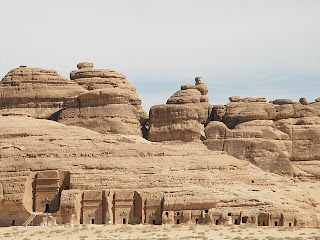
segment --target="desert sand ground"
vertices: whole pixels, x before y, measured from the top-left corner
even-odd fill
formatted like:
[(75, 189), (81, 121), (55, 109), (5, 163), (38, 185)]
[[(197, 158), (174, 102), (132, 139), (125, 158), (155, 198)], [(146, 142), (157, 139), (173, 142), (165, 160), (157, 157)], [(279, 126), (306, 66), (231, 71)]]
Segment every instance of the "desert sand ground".
[(320, 220), (320, 181), (308, 181), (306, 182), (301, 182), (297, 183), (297, 186), (301, 188), (302, 188), (307, 191), (310, 195), (316, 202), (318, 204), (317, 209), (317, 215), (318, 223)]
[(236, 226), (222, 226), (200, 225), (163, 225), (159, 226), (147, 225), (125, 225), (84, 225), (71, 227), (66, 226), (44, 227), (16, 227), (0, 228), (0, 239), (38, 240), (49, 239), (57, 239), (65, 240), (69, 239), (90, 240), (119, 239), (156, 239), (160, 240), (179, 239), (245, 239), (264, 239), (268, 240), (283, 239), (292, 239), (296, 240), (303, 239), (313, 239), (320, 240), (320, 229), (313, 228), (258, 227)]

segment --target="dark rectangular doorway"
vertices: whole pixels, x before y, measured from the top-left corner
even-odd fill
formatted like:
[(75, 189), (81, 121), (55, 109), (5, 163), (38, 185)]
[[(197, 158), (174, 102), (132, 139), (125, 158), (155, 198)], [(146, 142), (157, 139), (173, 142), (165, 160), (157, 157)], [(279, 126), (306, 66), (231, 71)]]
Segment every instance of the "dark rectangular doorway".
[(45, 211), (43, 212), (48, 213), (50, 212), (50, 207), (49, 203), (46, 203), (45, 206)]
[(122, 223), (125, 224), (126, 224), (126, 218), (123, 218)]

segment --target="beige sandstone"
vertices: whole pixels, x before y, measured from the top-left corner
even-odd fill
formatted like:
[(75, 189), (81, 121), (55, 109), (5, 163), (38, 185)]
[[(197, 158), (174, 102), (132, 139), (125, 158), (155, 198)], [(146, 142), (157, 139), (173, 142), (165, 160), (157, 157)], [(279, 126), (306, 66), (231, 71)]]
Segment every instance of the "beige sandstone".
[(39, 68), (28, 68), (25, 66), (21, 66), (18, 68), (12, 69), (2, 80), (0, 83), (0, 111), (5, 112), (9, 109), (11, 113), (13, 109), (18, 112), (24, 112), (36, 118), (46, 118), (54, 117), (52, 115), (62, 108), (64, 102), (82, 93), (87, 92), (84, 88), (71, 81), (61, 77), (55, 70), (47, 70)]
[(153, 141), (171, 141), (178, 140), (186, 142), (194, 140), (200, 140), (204, 135), (204, 124), (209, 121), (212, 106), (208, 103), (208, 99), (206, 95), (208, 92), (208, 88), (202, 81), (202, 77), (197, 77), (195, 80), (195, 85), (190, 84), (181, 86), (181, 90), (172, 95), (167, 101), (167, 105), (158, 105), (154, 106), (150, 109), (149, 120), (148, 140)]
[[(317, 226), (319, 207), (319, 202), (314, 200), (314, 191), (299, 188), (301, 181), (317, 181), (320, 176), (319, 165), (320, 153), (320, 105), (318, 100), (309, 104), (303, 97), (298, 104), (289, 99), (278, 99), (268, 103), (265, 98), (252, 98), (230, 97), (228, 105), (210, 105), (207, 97), (208, 89), (200, 77), (195, 78), (195, 84), (182, 85), (181, 90), (172, 95), (164, 105), (155, 105), (150, 110), (148, 119), (134, 88), (126, 79), (124, 75), (113, 70), (94, 69), (92, 63), (84, 62), (77, 65), (78, 69), (70, 73), (71, 81), (62, 78), (54, 71), (35, 68), (20, 67), (9, 72), (0, 84), (0, 226), (22, 225), (91, 224), (207, 224), (218, 225), (225, 224), (263, 226)], [(58, 121), (52, 121), (34, 118), (50, 118)], [(148, 128), (148, 136), (142, 131)]]
[(102, 89), (118, 89), (125, 90), (129, 96), (129, 100), (130, 104), (136, 108), (136, 112), (138, 113), (138, 117), (139, 121), (144, 125), (147, 120), (148, 116), (142, 108), (141, 106), (141, 102), (140, 98), (136, 95), (136, 89), (129, 83), (124, 75), (113, 70), (107, 69), (93, 69), (93, 63), (84, 62), (77, 65), (78, 69), (71, 72), (70, 75), (70, 79), (74, 81), (85, 88), (89, 90)]
[(277, 99), (271, 102), (272, 103), (278, 105), (289, 104), (293, 104), (294, 102), (290, 99)]
[[(1, 227), (14, 224), (21, 225), (32, 214), (33, 210), (43, 206), (44, 210), (48, 209), (51, 218), (42, 217), (41, 212), (34, 218), (34, 224), (79, 223), (86, 221), (97, 224), (106, 222), (131, 223), (181, 223), (240, 224), (243, 220), (252, 225), (259, 225), (263, 222), (267, 225), (278, 224), (304, 226), (316, 226), (315, 203), (306, 192), (298, 187), (292, 179), (265, 172), (250, 163), (219, 152), (209, 151), (201, 142), (185, 143), (153, 143), (137, 136), (131, 136), (103, 134), (83, 128), (64, 125), (53, 121), (35, 119), (25, 116), (12, 116), (0, 116), (0, 161), (0, 181), (3, 192), (1, 199)], [(46, 185), (49, 180), (53, 183), (49, 186), (55, 186), (55, 194), (61, 195), (60, 204), (52, 202), (52, 192), (47, 190)], [(35, 195), (40, 199), (33, 204), (34, 185), (36, 192), (41, 190), (41, 195)], [(87, 208), (86, 202), (94, 201), (97, 205)], [(275, 212), (282, 214), (275, 220), (270, 216)], [(64, 173), (69, 173), (68, 179)], [(88, 214), (83, 210), (88, 209)]]
[[(215, 150), (224, 151), (238, 158), (247, 160), (265, 170), (285, 174), (291, 174), (301, 176), (309, 176), (318, 177), (319, 175), (317, 160), (319, 159), (318, 145), (319, 119), (320, 113), (316, 106), (317, 102), (306, 105), (295, 103), (291, 100), (287, 99), (279, 99), (266, 104), (264, 98), (250, 98), (230, 97), (230, 103), (225, 106), (221, 105), (214, 105), (212, 112), (212, 121), (205, 127), (205, 135), (206, 139), (204, 142), (209, 149)], [(308, 165), (300, 161), (310, 161)]]
[(200, 140), (201, 134), (204, 130), (203, 126), (198, 120), (198, 114), (196, 110), (191, 106), (181, 105), (169, 105), (159, 105), (153, 106), (150, 110), (149, 130), (148, 139), (150, 141), (156, 142), (163, 141), (171, 141), (178, 140), (187, 142), (194, 140)]
[(58, 116), (58, 121), (65, 124), (84, 127), (102, 133), (117, 133), (121, 134), (142, 136), (141, 125), (139, 121), (139, 115), (136, 108), (129, 103), (130, 95), (127, 91), (118, 88), (112, 89), (104, 88), (106, 89), (99, 89), (90, 91), (87, 93), (81, 94), (76, 98), (64, 104), (66, 108), (61, 111)]

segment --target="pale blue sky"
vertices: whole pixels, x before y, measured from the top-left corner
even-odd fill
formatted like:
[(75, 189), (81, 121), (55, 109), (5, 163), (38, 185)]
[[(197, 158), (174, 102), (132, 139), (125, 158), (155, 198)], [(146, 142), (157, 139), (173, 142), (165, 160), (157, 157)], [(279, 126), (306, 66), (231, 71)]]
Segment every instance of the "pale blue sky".
[(0, 0), (0, 80), (12, 68), (23, 65), (57, 70), (63, 76), (69, 78), (69, 72), (75, 69), (78, 62), (85, 61), (93, 62), (96, 68), (109, 68), (124, 73), (129, 81), (135, 86), (146, 110), (152, 105), (164, 103), (182, 84), (193, 83), (196, 76), (202, 76), (209, 88), (208, 98), (212, 104), (227, 104), (229, 95), (265, 97), (269, 100), (280, 98), (290, 98), (296, 101), (303, 96), (312, 101), (320, 95), (320, 0), (219, 0), (113, 0), (27, 0)]

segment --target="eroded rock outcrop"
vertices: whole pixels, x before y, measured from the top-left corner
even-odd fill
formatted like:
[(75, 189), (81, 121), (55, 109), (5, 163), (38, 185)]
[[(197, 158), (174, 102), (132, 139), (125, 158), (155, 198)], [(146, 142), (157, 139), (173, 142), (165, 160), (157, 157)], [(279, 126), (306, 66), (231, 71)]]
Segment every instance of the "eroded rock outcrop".
[(62, 108), (63, 103), (82, 93), (87, 92), (84, 88), (73, 82), (62, 77), (54, 70), (47, 70), (40, 68), (28, 68), (25, 66), (21, 66), (18, 68), (12, 69), (2, 80), (0, 83), (0, 111), (3, 112), (10, 111), (25, 112), (36, 118), (49, 118), (56, 112)]
[(70, 79), (74, 81), (88, 90), (104, 89), (108, 88), (109, 89), (120, 89), (125, 91), (129, 96), (129, 101), (131, 105), (135, 107), (138, 115), (139, 121), (144, 124), (147, 121), (148, 117), (144, 110), (142, 109), (141, 104), (141, 100), (136, 93), (136, 89), (128, 82), (124, 74), (118, 72), (114, 70), (106, 69), (94, 69), (93, 63), (86, 62), (82, 62), (77, 65), (78, 69), (71, 72), (70, 75)]
[(238, 158), (246, 160), (258, 166), (266, 171), (275, 172), (283, 174), (290, 174), (294, 173), (295, 175), (302, 174), (302, 172), (293, 167), (289, 159), (292, 149), (290, 139), (288, 135), (276, 129), (274, 121), (269, 120), (253, 120), (237, 125), (235, 129), (229, 129), (224, 123), (215, 121), (210, 122), (205, 129), (206, 137), (204, 144), (210, 149), (221, 151), (225, 151), (229, 154)]
[(208, 93), (208, 89), (205, 83), (203, 83), (201, 77), (197, 77), (195, 80), (195, 85), (190, 84), (181, 86), (181, 90), (172, 95), (167, 101), (167, 105), (158, 105), (151, 107), (149, 115), (149, 127), (148, 140), (153, 141), (166, 141), (179, 140), (187, 142), (187, 141), (198, 140), (204, 135), (204, 124), (207, 123), (210, 115), (211, 106), (208, 102), (208, 99), (206, 95)]
[[(287, 218), (286, 225), (309, 226), (316, 226), (316, 205), (306, 190), (298, 187), (295, 179), (265, 172), (248, 162), (237, 159), (222, 152), (209, 151), (201, 142), (181, 143), (176, 142), (164, 143), (153, 143), (137, 136), (123, 136), (99, 133), (83, 128), (65, 125), (57, 122), (23, 116), (0, 116), (0, 187), (3, 193), (0, 197), (0, 226), (11, 226), (14, 219), (16, 225), (22, 225), (33, 213), (33, 208), (49, 210), (43, 215), (52, 218), (52, 223), (64, 224), (145, 223), (149, 224), (182, 223), (194, 224), (198, 215), (198, 223), (219, 224), (228, 224), (229, 220), (234, 224), (239, 224), (243, 217), (249, 219), (246, 224), (251, 225), (262, 225), (262, 216), (270, 216), (265, 219), (273, 219), (276, 212)], [(34, 218), (34, 224), (41, 224), (42, 219)], [(275, 226), (273, 222), (265, 221), (266, 225)], [(52, 201), (58, 197), (60, 202)], [(53, 185), (59, 193), (53, 191)], [(268, 121), (264, 126), (270, 126)]]
[[(319, 164), (320, 130), (319, 101), (300, 104), (287, 99), (280, 99), (267, 103), (265, 98), (251, 98), (231, 97), (228, 105), (209, 105), (207, 95), (208, 87), (197, 77), (195, 85), (183, 85), (180, 90), (170, 97), (165, 105), (151, 107), (149, 123), (149, 141), (173, 141), (169, 143), (154, 143), (141, 138), (141, 128), (147, 119), (134, 89), (127, 81), (123, 75), (112, 70), (93, 69), (93, 63), (79, 63), (78, 69), (71, 73), (72, 82), (62, 78), (53, 71), (21, 68), (12, 72), (1, 83), (1, 93), (3, 108), (15, 108), (16, 111), (0, 112), (0, 226), (21, 225), (36, 211), (46, 211), (52, 223), (99, 224), (110, 223), (147, 223), (152, 224), (171, 223), (207, 223), (212, 224), (229, 223), (240, 224), (245, 218), (248, 224), (259, 225), (263, 222), (275, 226), (275, 222), (300, 226), (316, 226), (316, 205), (306, 191), (295, 185), (301, 180), (264, 172), (267, 171), (300, 177), (320, 177)], [(55, 112), (59, 122), (37, 119), (31, 117), (46, 117)], [(65, 87), (67, 91), (54, 98), (52, 94)], [(24, 111), (33, 107), (40, 111), (38, 115), (31, 111)], [(43, 220), (35, 218), (35, 222), (40, 224)], [(11, 89), (8, 96), (4, 88)], [(100, 134), (102, 133), (115, 133), (124, 135)], [(189, 143), (173, 142), (175, 139)], [(30, 89), (34, 95), (30, 95), (26, 89)], [(17, 93), (17, 99), (10, 96)], [(37, 102), (37, 108), (30, 103)], [(54, 185), (57, 191), (51, 190)]]
[(314, 176), (320, 176), (318, 170), (311, 171), (311, 165), (297, 163), (297, 161), (315, 161), (319, 159), (318, 142), (320, 129), (318, 124), (320, 113), (317, 107), (317, 102), (309, 104), (303, 97), (299, 104), (289, 99), (278, 99), (269, 103), (263, 98), (250, 98), (230, 97), (230, 103), (226, 105), (214, 105), (212, 114), (213, 120), (206, 126), (205, 131), (206, 139), (204, 142), (209, 149), (224, 151), (238, 158), (247, 160), (267, 171), (288, 174), (301, 175), (306, 176), (311, 173)]
[(77, 64), (79, 70), (71, 71), (70, 78), (79, 84), (89, 90), (89, 92), (81, 94), (64, 105), (65, 109), (61, 111), (58, 117), (58, 121), (67, 124), (84, 127), (90, 129), (103, 133), (112, 133), (142, 136), (142, 128), (147, 120), (147, 116), (141, 106), (141, 101), (138, 97), (134, 88), (126, 79), (124, 75), (112, 70), (97, 69), (93, 69), (93, 64), (85, 62)]
[(113, 89), (98, 89), (90, 91), (87, 93), (81, 94), (73, 100), (66, 103), (65, 107), (59, 114), (58, 121), (65, 124), (83, 127), (102, 133), (113, 133), (129, 135), (135, 135), (142, 136), (141, 126), (139, 119), (139, 115), (136, 108), (129, 103), (130, 96), (127, 91), (117, 88)]

